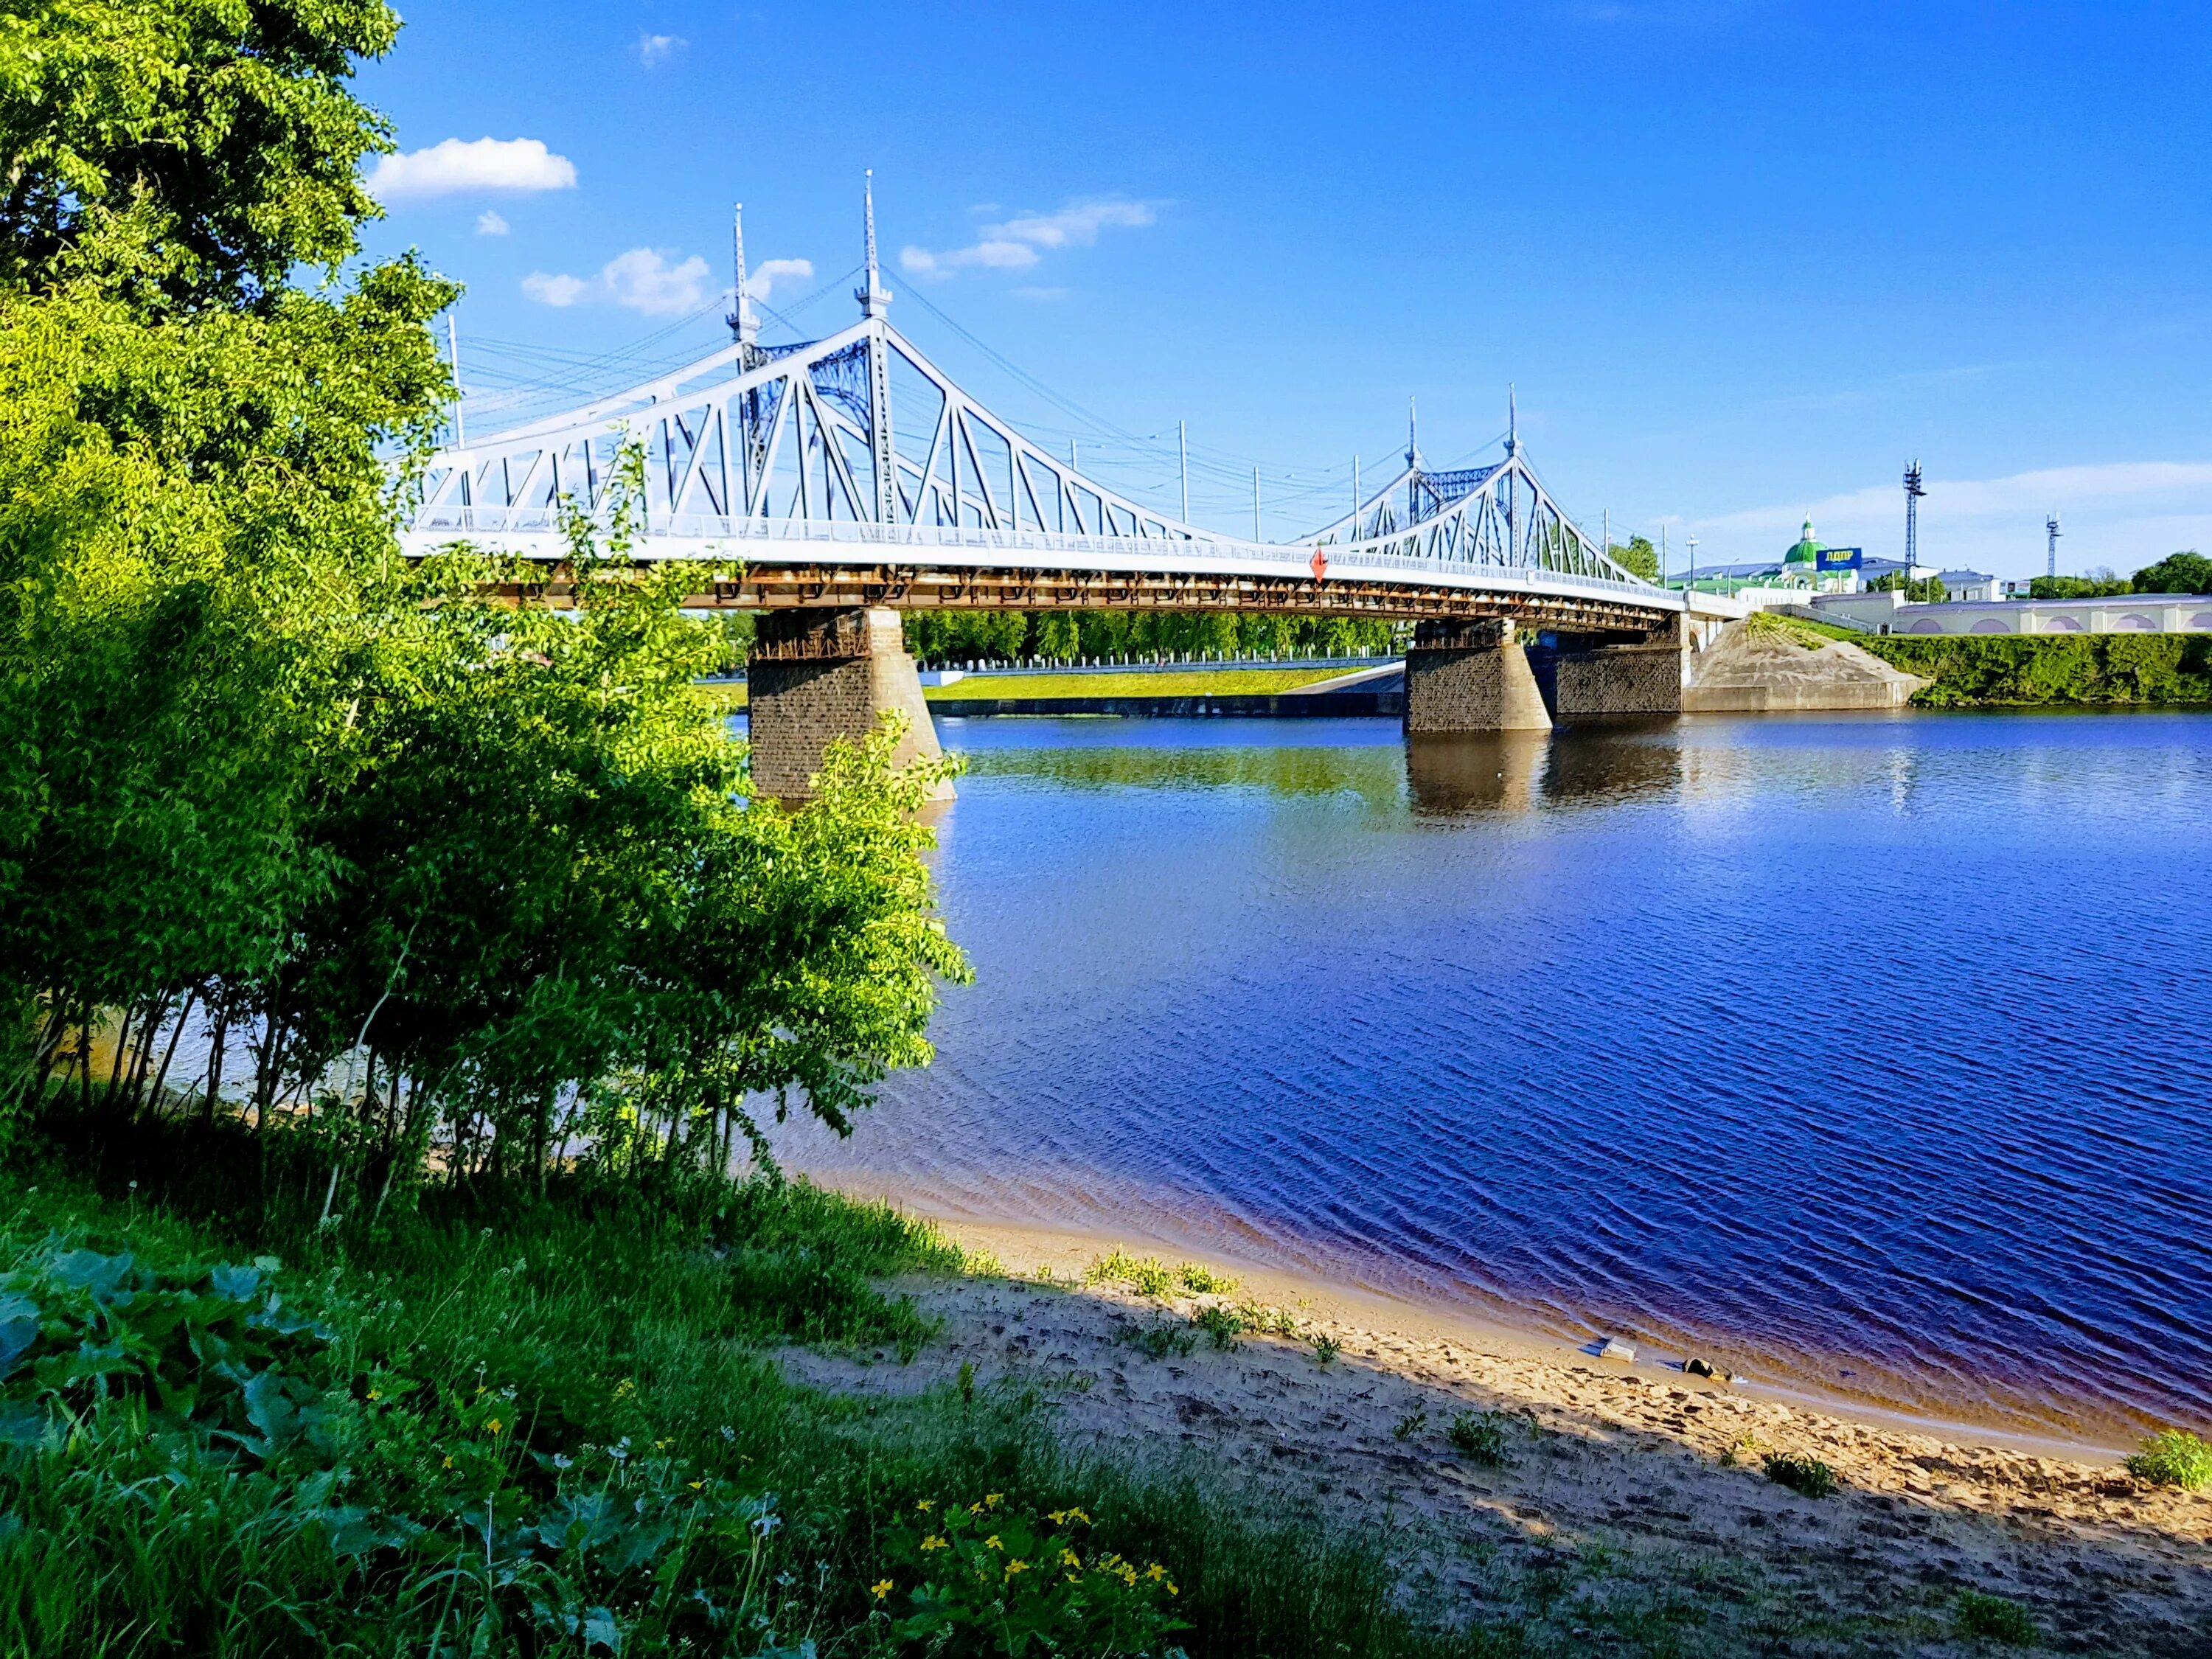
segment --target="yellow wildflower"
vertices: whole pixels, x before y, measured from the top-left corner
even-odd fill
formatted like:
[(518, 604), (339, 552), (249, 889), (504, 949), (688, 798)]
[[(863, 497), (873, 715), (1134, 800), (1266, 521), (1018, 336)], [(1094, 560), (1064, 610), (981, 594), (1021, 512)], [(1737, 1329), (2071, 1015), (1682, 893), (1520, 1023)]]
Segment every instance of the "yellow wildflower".
[(629, 1397), (636, 1392), (635, 1383), (633, 1379), (624, 1378), (618, 1382), (611, 1395), (614, 1401), (619, 1401)]
[(1071, 1549), (1064, 1547), (1060, 1553), (1060, 1564), (1071, 1568), (1080, 1568), (1080, 1560), (1077, 1554)]
[(1006, 1576), (1010, 1578), (1016, 1574), (1028, 1570), (1028, 1565), (1024, 1560), (1016, 1559), (1008, 1561), (1006, 1570)]
[(674, 1443), (672, 1437), (658, 1438), (654, 1443), (655, 1450), (665, 1451)]
[(933, 1500), (923, 1499), (918, 1501), (916, 1507), (918, 1511), (923, 1513), (929, 1513), (933, 1508)]
[(503, 1425), (501, 1419), (494, 1416), (487, 1420), (484, 1426), (488, 1432), (495, 1437), (501, 1432)]
[(1072, 1508), (1065, 1513), (1073, 1520), (1085, 1525), (1091, 1524), (1091, 1519), (1085, 1512), (1077, 1508)]
[(374, 1401), (381, 1398), (383, 1392), (380, 1389), (373, 1388), (368, 1390), (367, 1397), (368, 1401)]
[(1003, 1499), (1003, 1493), (993, 1492), (986, 1495), (984, 1504), (986, 1508), (995, 1508)]
[(1137, 1571), (1133, 1566), (1125, 1565), (1121, 1571), (1121, 1576), (1126, 1587), (1133, 1587), (1137, 1581)]
[(924, 1553), (931, 1552), (948, 1547), (947, 1540), (942, 1535), (932, 1535), (924, 1539), (920, 1547)]
[(1179, 1595), (1179, 1589), (1170, 1580), (1165, 1587), (1170, 1595)]
[(984, 1541), (985, 1547), (994, 1550), (1003, 1549), (1000, 1535), (994, 1534), (986, 1538)]
[(697, 1491), (703, 1489), (704, 1481), (701, 1480), (694, 1480), (688, 1483), (690, 1490)]
[(1056, 1526), (1064, 1524), (1066, 1517), (1066, 1510), (1055, 1510), (1048, 1513), (1047, 1518)]
[(871, 1588), (875, 1599), (880, 1601), (886, 1599), (894, 1587), (891, 1580), (886, 1579), (880, 1581)]
[(1165, 1568), (1155, 1561), (1146, 1571), (1146, 1577), (1155, 1583), (1165, 1577)]
[(453, 1467), (453, 1457), (450, 1455), (446, 1455), (442, 1460), (441, 1468), (448, 1469)]

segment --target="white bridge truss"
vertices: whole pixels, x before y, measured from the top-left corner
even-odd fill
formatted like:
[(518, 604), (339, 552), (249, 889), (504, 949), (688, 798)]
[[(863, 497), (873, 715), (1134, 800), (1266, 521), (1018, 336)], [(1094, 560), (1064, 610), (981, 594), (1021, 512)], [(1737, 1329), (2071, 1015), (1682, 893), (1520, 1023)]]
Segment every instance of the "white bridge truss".
[(1355, 581), (1387, 613), (1399, 592), (1406, 616), (1426, 614), (1421, 596), (1496, 597), (1500, 613), (1565, 600), (1582, 613), (1649, 627), (1684, 609), (1684, 599), (1621, 568), (1558, 507), (1510, 439), (1503, 462), (1464, 471), (1428, 472), (1411, 449), (1407, 468), (1343, 519), (1287, 544), (1237, 539), (1176, 520), (1088, 477), (969, 398), (885, 319), (872, 270), (860, 323), (817, 343), (765, 349), (745, 337), (683, 368), (573, 410), (514, 428), (433, 457), (403, 544), (412, 556), (459, 544), (556, 566), (568, 556), (563, 509), (611, 521), (626, 447), (643, 454), (646, 488), (632, 506), (635, 558), (737, 565), (763, 577), (776, 567), (1064, 574), (1089, 580), (1182, 579), (1310, 586)]

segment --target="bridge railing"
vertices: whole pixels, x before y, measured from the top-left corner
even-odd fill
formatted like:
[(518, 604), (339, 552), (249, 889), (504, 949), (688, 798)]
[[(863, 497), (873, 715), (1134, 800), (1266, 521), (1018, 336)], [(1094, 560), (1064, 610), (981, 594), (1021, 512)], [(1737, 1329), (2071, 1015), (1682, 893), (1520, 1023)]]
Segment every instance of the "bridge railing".
[[(1111, 571), (1198, 573), (1224, 569), (1279, 576), (1308, 574), (1312, 550), (1304, 544), (1273, 544), (1212, 538), (1106, 536), (1029, 528), (1012, 530), (684, 514), (655, 515), (636, 550), (640, 558), (703, 560), (723, 556), (758, 563), (876, 562), (891, 550), (963, 554), (969, 562), (1012, 567), (1045, 563)], [(1524, 565), (1499, 564), (1402, 550), (1420, 539), (1419, 526), (1378, 541), (1324, 548), (1326, 570), (1450, 586), (1502, 586), (1559, 594), (1590, 595), (1664, 610), (1681, 609), (1680, 596), (1650, 585)], [(551, 507), (522, 507), (439, 505), (417, 514), (410, 539), (417, 544), (482, 538), (524, 544), (507, 550), (539, 557), (558, 554), (562, 531), (562, 514)]]

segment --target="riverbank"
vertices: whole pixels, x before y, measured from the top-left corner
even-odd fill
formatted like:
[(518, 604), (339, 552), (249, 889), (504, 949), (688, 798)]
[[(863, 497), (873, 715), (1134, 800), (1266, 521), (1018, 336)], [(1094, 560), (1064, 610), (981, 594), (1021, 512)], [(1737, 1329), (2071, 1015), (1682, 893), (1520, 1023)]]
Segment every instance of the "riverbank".
[(1036, 1391), (1052, 1402), (1069, 1444), (1115, 1458), (1167, 1446), (1203, 1458), (1253, 1506), (1305, 1509), (1344, 1529), (1399, 1528), (1409, 1539), (1412, 1586), (1471, 1613), (1520, 1604), (1547, 1582), (1594, 1605), (1652, 1609), (1695, 1593), (1705, 1639), (1721, 1652), (1760, 1629), (1808, 1652), (1950, 1652), (1963, 1617), (2014, 1621), (2062, 1650), (2182, 1655), (2212, 1639), (2212, 1498), (2136, 1481), (2112, 1453), (1959, 1429), (1917, 1428), (1749, 1392), (1650, 1356), (1609, 1359), (1322, 1282), (1228, 1263), (1130, 1255), (1088, 1235), (989, 1222), (933, 1223), (999, 1276), (907, 1275), (891, 1285), (942, 1326), (940, 1339), (904, 1367), (815, 1351), (786, 1356), (786, 1374), (811, 1384), (884, 1397), (905, 1396), (957, 1378)]

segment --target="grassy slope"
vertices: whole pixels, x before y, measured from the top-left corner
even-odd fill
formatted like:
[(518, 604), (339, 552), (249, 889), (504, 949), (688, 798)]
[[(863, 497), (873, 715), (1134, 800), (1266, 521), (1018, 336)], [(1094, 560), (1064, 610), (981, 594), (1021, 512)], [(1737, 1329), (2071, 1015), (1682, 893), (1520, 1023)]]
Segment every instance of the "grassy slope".
[[(756, 1653), (813, 1637), (828, 1654), (901, 1652), (873, 1584), (910, 1588), (887, 1516), (1001, 1492), (1009, 1510), (1080, 1504), (1095, 1517), (1097, 1543), (1163, 1563), (1181, 1582), (1182, 1643), (1194, 1655), (1445, 1655), (1523, 1651), (1516, 1631), (1424, 1636), (1392, 1602), (1393, 1571), (1380, 1546), (1241, 1513), (1188, 1478), (1072, 1461), (1056, 1449), (1035, 1400), (983, 1387), (892, 1407), (863, 1406), (786, 1385), (763, 1351), (785, 1340), (854, 1343), (890, 1364), (929, 1334), (909, 1305), (872, 1290), (868, 1277), (902, 1269), (960, 1270), (959, 1251), (904, 1218), (801, 1188), (738, 1189), (685, 1205), (587, 1193), (507, 1204), (445, 1200), (379, 1228), (313, 1230), (314, 1182), (276, 1165), (270, 1182), (292, 1220), (245, 1226), (254, 1158), (244, 1145), (169, 1143), (106, 1162), (106, 1195), (19, 1145), (0, 1183), (0, 1261), (52, 1307), (58, 1249), (82, 1247), (173, 1268), (181, 1285), (207, 1265), (276, 1252), (286, 1303), (325, 1322), (331, 1343), (286, 1364), (320, 1391), (297, 1411), (289, 1451), (238, 1456), (270, 1426), (263, 1417), (149, 1437), (143, 1404), (125, 1396), (81, 1409), (73, 1434), (0, 1455), (0, 1654), (580, 1652), (591, 1630), (621, 1630), (623, 1654)], [(599, 1543), (556, 1547), (555, 1535), (604, 1510)], [(3, 1393), (25, 1398), (31, 1374), (21, 1370)]]
[(970, 677), (947, 686), (929, 688), (925, 694), (929, 700), (1139, 696), (1177, 696), (1277, 694), (1357, 672), (1340, 666), (1304, 669), (1163, 669), (1156, 672), (1084, 672)]

